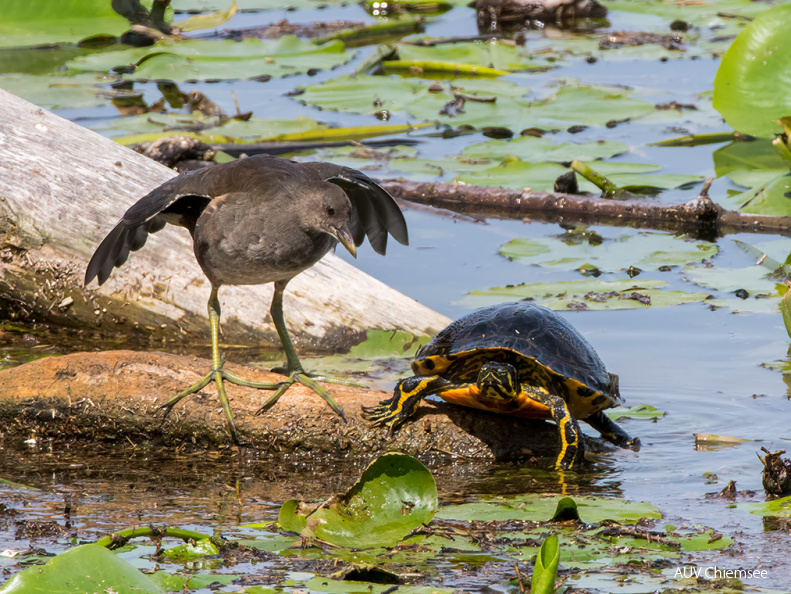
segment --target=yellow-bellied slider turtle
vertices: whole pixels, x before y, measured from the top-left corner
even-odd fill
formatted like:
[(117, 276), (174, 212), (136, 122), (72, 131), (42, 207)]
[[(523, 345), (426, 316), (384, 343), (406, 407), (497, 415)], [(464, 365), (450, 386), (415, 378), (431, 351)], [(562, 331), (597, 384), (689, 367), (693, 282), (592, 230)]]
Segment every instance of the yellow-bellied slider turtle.
[(638, 449), (640, 440), (631, 438), (601, 411), (622, 403), (617, 376), (608, 372), (595, 350), (568, 321), (547, 308), (529, 303), (512, 303), (483, 308), (459, 319), (440, 332), (418, 352), (412, 364), (413, 376), (400, 381), (395, 388), (393, 397), (365, 410), (365, 416), (375, 424), (395, 428), (414, 414), (420, 401), (426, 396), (434, 394), (451, 403), (524, 418), (551, 419), (557, 423), (562, 442), (556, 465), (563, 468), (575, 467), (581, 463), (584, 450), (577, 419), (585, 420), (606, 439), (619, 446)]

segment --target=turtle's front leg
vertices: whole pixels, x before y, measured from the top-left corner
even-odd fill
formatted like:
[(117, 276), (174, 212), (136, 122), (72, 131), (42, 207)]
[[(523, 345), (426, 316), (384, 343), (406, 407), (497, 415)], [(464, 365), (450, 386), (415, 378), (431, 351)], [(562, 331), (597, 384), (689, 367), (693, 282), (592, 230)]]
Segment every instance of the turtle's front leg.
[(581, 465), (584, 457), (584, 448), (581, 431), (577, 422), (570, 412), (566, 403), (561, 397), (553, 395), (541, 390), (529, 391), (531, 398), (545, 405), (550, 409), (553, 419), (557, 425), (561, 441), (561, 449), (555, 463), (556, 467), (564, 469), (576, 469)]
[(639, 438), (632, 438), (602, 411), (598, 411), (584, 419), (588, 424), (599, 432), (603, 438), (620, 447), (639, 451), (641, 446)]
[(392, 431), (413, 416), (421, 400), (428, 395), (440, 393), (452, 384), (449, 381), (439, 376), (412, 376), (401, 381), (395, 386), (393, 398), (381, 401), (377, 406), (369, 407), (363, 407), (363, 416), (375, 426), (386, 426)]

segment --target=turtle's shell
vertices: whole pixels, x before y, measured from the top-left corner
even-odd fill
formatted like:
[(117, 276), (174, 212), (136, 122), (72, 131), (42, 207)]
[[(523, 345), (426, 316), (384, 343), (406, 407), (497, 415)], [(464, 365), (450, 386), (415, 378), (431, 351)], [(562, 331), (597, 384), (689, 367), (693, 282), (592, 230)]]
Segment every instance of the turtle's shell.
[[(478, 310), (457, 320), (440, 332), (418, 352), (411, 366), (416, 375), (439, 375), (455, 383), (475, 385), (481, 365), (491, 361), (510, 363), (517, 369), (521, 384), (548, 391), (564, 399), (573, 415), (581, 420), (593, 413), (622, 403), (618, 387), (618, 376), (608, 373), (604, 364), (594, 349), (571, 324), (551, 310), (541, 306), (523, 302), (497, 305)], [(477, 405), (453, 399), (460, 404)]]

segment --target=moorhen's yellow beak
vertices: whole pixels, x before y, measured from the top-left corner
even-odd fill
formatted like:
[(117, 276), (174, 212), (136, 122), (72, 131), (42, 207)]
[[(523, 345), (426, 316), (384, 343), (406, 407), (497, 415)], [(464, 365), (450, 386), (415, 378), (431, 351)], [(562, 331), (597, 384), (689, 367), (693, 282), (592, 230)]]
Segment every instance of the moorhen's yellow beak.
[(343, 245), (354, 258), (356, 258), (357, 250), (349, 228), (348, 223), (347, 223), (342, 227), (334, 230), (333, 236)]

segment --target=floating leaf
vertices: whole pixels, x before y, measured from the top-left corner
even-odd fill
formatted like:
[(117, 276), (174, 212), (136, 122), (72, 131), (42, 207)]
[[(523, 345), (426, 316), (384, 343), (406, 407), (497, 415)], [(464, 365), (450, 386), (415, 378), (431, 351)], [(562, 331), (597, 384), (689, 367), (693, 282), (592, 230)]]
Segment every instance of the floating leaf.
[(784, 160), (770, 140), (766, 139), (758, 139), (754, 140), (742, 140), (734, 141), (714, 151), (713, 156), (716, 177), (720, 177), (731, 174), (736, 171), (768, 170), (774, 173), (788, 169), (789, 164)]
[(192, 543), (184, 543), (164, 551), (163, 555), (167, 558), (175, 562), (181, 562), (201, 557), (217, 555), (219, 551), (216, 545), (208, 538), (204, 538)]
[(523, 127), (535, 126), (544, 127), (578, 125), (603, 125), (609, 122), (638, 118), (654, 111), (654, 106), (642, 100), (629, 97), (626, 90), (585, 85), (566, 85), (549, 97), (530, 104), (528, 112), (523, 116), (522, 123)]
[(788, 496), (764, 502), (748, 502), (737, 504), (737, 508), (749, 512), (749, 513), (766, 517), (791, 518), (791, 496)]
[(597, 141), (582, 143), (575, 143), (567, 142), (556, 144), (552, 139), (544, 137), (521, 136), (512, 140), (501, 140), (497, 139), (466, 146), (462, 151), (462, 157), (477, 159), (489, 159), (493, 161), (499, 161), (511, 155), (523, 161), (544, 162), (570, 162), (574, 160), (586, 161), (598, 159), (606, 159), (628, 151), (629, 147), (626, 143), (610, 141)]
[(228, 8), (224, 10), (218, 10), (208, 14), (195, 15), (185, 20), (174, 23), (174, 26), (183, 32), (189, 32), (197, 30), (211, 28), (219, 26), (231, 19), (237, 11), (237, 2), (234, 0)]
[(44, 565), (34, 565), (24, 570), (9, 580), (0, 588), (0, 592), (14, 592), (60, 594), (72, 594), (88, 592), (114, 592), (118, 594), (164, 594), (164, 590), (133, 566), (105, 548), (94, 544), (86, 544), (72, 549), (52, 558)]
[[(488, 521), (506, 521), (510, 520), (529, 521), (548, 521), (558, 513), (560, 498), (531, 494), (505, 497), (493, 497), (486, 501), (445, 506), (441, 507), (437, 513), (437, 517), (446, 520), (471, 521), (479, 520)], [(620, 499), (580, 496), (575, 496), (572, 501), (576, 506), (580, 519), (587, 523), (599, 523), (605, 520), (613, 520), (624, 523), (636, 523), (642, 518), (660, 519), (662, 515), (656, 507), (646, 502), (637, 502)]]
[(630, 407), (619, 407), (615, 409), (610, 409), (603, 411), (609, 418), (615, 421), (623, 419), (650, 419), (652, 420), (661, 418), (665, 416), (666, 412), (658, 409), (652, 405), (646, 404), (640, 404)]
[(767, 181), (758, 186), (739, 194), (719, 199), (725, 206), (732, 209), (738, 209), (745, 213), (760, 214), (774, 216), (791, 216), (791, 172), (785, 170), (776, 173)]
[(305, 591), (332, 594), (383, 594), (387, 593), (410, 594), (455, 594), (459, 589), (430, 586), (394, 586), (390, 584), (374, 583), (356, 580), (338, 580), (316, 576), (305, 583)]
[(414, 71), (419, 68), (428, 72), (432, 71), (431, 64), (435, 70), (463, 74), (467, 71), (480, 74), (491, 71), (493, 76), (500, 76), (511, 71), (525, 70), (538, 67), (546, 67), (546, 62), (532, 62), (524, 48), (495, 41), (486, 43), (472, 42), (464, 42), (424, 46), (402, 43), (397, 46), (398, 60), (383, 62), (384, 71), (394, 69)]
[(57, 75), (47, 75), (5, 74), (0, 76), (0, 88), (10, 92), (38, 106), (53, 110), (58, 109), (72, 109), (98, 107), (109, 103), (109, 99), (104, 95), (108, 90), (102, 86), (112, 81), (107, 76), (91, 74), (80, 74), (71, 76)]
[[(305, 526), (301, 531), (302, 538), (317, 538), (339, 546), (361, 548), (393, 545), (403, 538), (414, 528), (430, 521), (434, 514), (437, 504), (436, 484), (432, 475), (418, 460), (402, 454), (392, 453), (379, 456), (363, 473), (358, 481), (344, 494), (333, 497), (305, 518)], [(301, 508), (292, 501), (284, 503), (281, 514), (285, 516), (297, 514)], [(289, 517), (284, 523), (290, 527), (299, 526), (302, 522)]]
[(744, 443), (752, 440), (732, 436), (703, 433), (696, 433), (694, 435), (696, 446), (710, 447), (715, 446), (721, 446), (730, 447)]
[(56, 1), (4, 0), (0, 5), (0, 47), (34, 46), (61, 43), (74, 43), (86, 37), (98, 34), (120, 35), (130, 27), (128, 21), (113, 10), (108, 0), (64, 0)]
[[(448, 84), (441, 85), (417, 79), (374, 76), (342, 76), (320, 84), (307, 86), (300, 96), (301, 100), (324, 108), (370, 114), (377, 113), (397, 113), (428, 121), (436, 121), (453, 126), (469, 125), (478, 128), (501, 127), (516, 131), (533, 126), (602, 125), (610, 121), (639, 117), (653, 111), (653, 106), (641, 100), (628, 97), (625, 91), (580, 85), (564, 87), (551, 96), (537, 101), (529, 101), (523, 97), (529, 89), (500, 79), (490, 80), (462, 79), (453, 82), (453, 88)], [(465, 101), (459, 107), (458, 94), (494, 99), (493, 101)], [(448, 105), (458, 105), (449, 110)]]
[(710, 296), (706, 293), (688, 293), (683, 291), (661, 289), (668, 283), (654, 280), (641, 281), (626, 279), (607, 281), (595, 279), (510, 285), (502, 287), (495, 287), (485, 290), (473, 290), (462, 300), (462, 304), (472, 307), (479, 307), (511, 300), (527, 299), (556, 310), (575, 309), (629, 309), (649, 307), (658, 307), (703, 301)]
[(721, 268), (715, 267), (711, 268), (695, 266), (686, 267), (683, 272), (685, 280), (690, 281), (700, 286), (725, 292), (746, 291), (749, 295), (760, 294), (777, 295), (778, 282), (770, 278), (770, 274), (764, 266), (754, 265), (741, 268)]
[(190, 590), (205, 588), (209, 588), (212, 584), (218, 584), (229, 585), (235, 580), (239, 579), (241, 576), (237, 574), (226, 574), (212, 573), (192, 575), (190, 576), (179, 573), (175, 574), (160, 570), (150, 575), (150, 579), (165, 590), (184, 592)]
[[(530, 188), (536, 191), (552, 191), (556, 178), (571, 170), (555, 163), (533, 163), (512, 159), (507, 159), (501, 163), (491, 168), (460, 175), (458, 180), (468, 184), (517, 188)], [(702, 181), (700, 176), (673, 174), (644, 174), (660, 169), (657, 165), (617, 162), (596, 162), (591, 164), (600, 174), (604, 175), (619, 188), (625, 189), (650, 188), (668, 189)], [(579, 191), (596, 193), (600, 190), (593, 184), (579, 177)]]
[(597, 234), (592, 238), (576, 240), (571, 232), (560, 235), (533, 239), (519, 238), (510, 241), (500, 247), (498, 251), (503, 256), (521, 263), (571, 270), (579, 269), (587, 264), (601, 272), (615, 272), (633, 267), (643, 270), (655, 270), (665, 266), (684, 265), (690, 262), (701, 262), (715, 256), (718, 250), (715, 243), (693, 240), (662, 233), (646, 233), (608, 237)]
[(66, 63), (69, 69), (77, 71), (110, 72), (119, 69), (123, 72), (130, 71), (124, 78), (173, 81), (245, 79), (263, 76), (273, 76), (278, 77), (315, 70), (333, 68), (349, 60), (353, 54), (346, 52), (342, 41), (332, 41), (319, 45), (289, 35), (276, 40), (245, 39), (239, 42), (230, 40), (192, 40), (176, 41), (167, 39), (149, 47), (99, 53), (74, 59)]
[(713, 105), (724, 117), (727, 123), (740, 132), (756, 136), (769, 137), (782, 130), (777, 121), (782, 117), (791, 115), (791, 102), (787, 90), (791, 84), (791, 37), (787, 34), (791, 23), (791, 5), (780, 5), (768, 9), (761, 13), (741, 31), (723, 56), (714, 81), (714, 92)]

